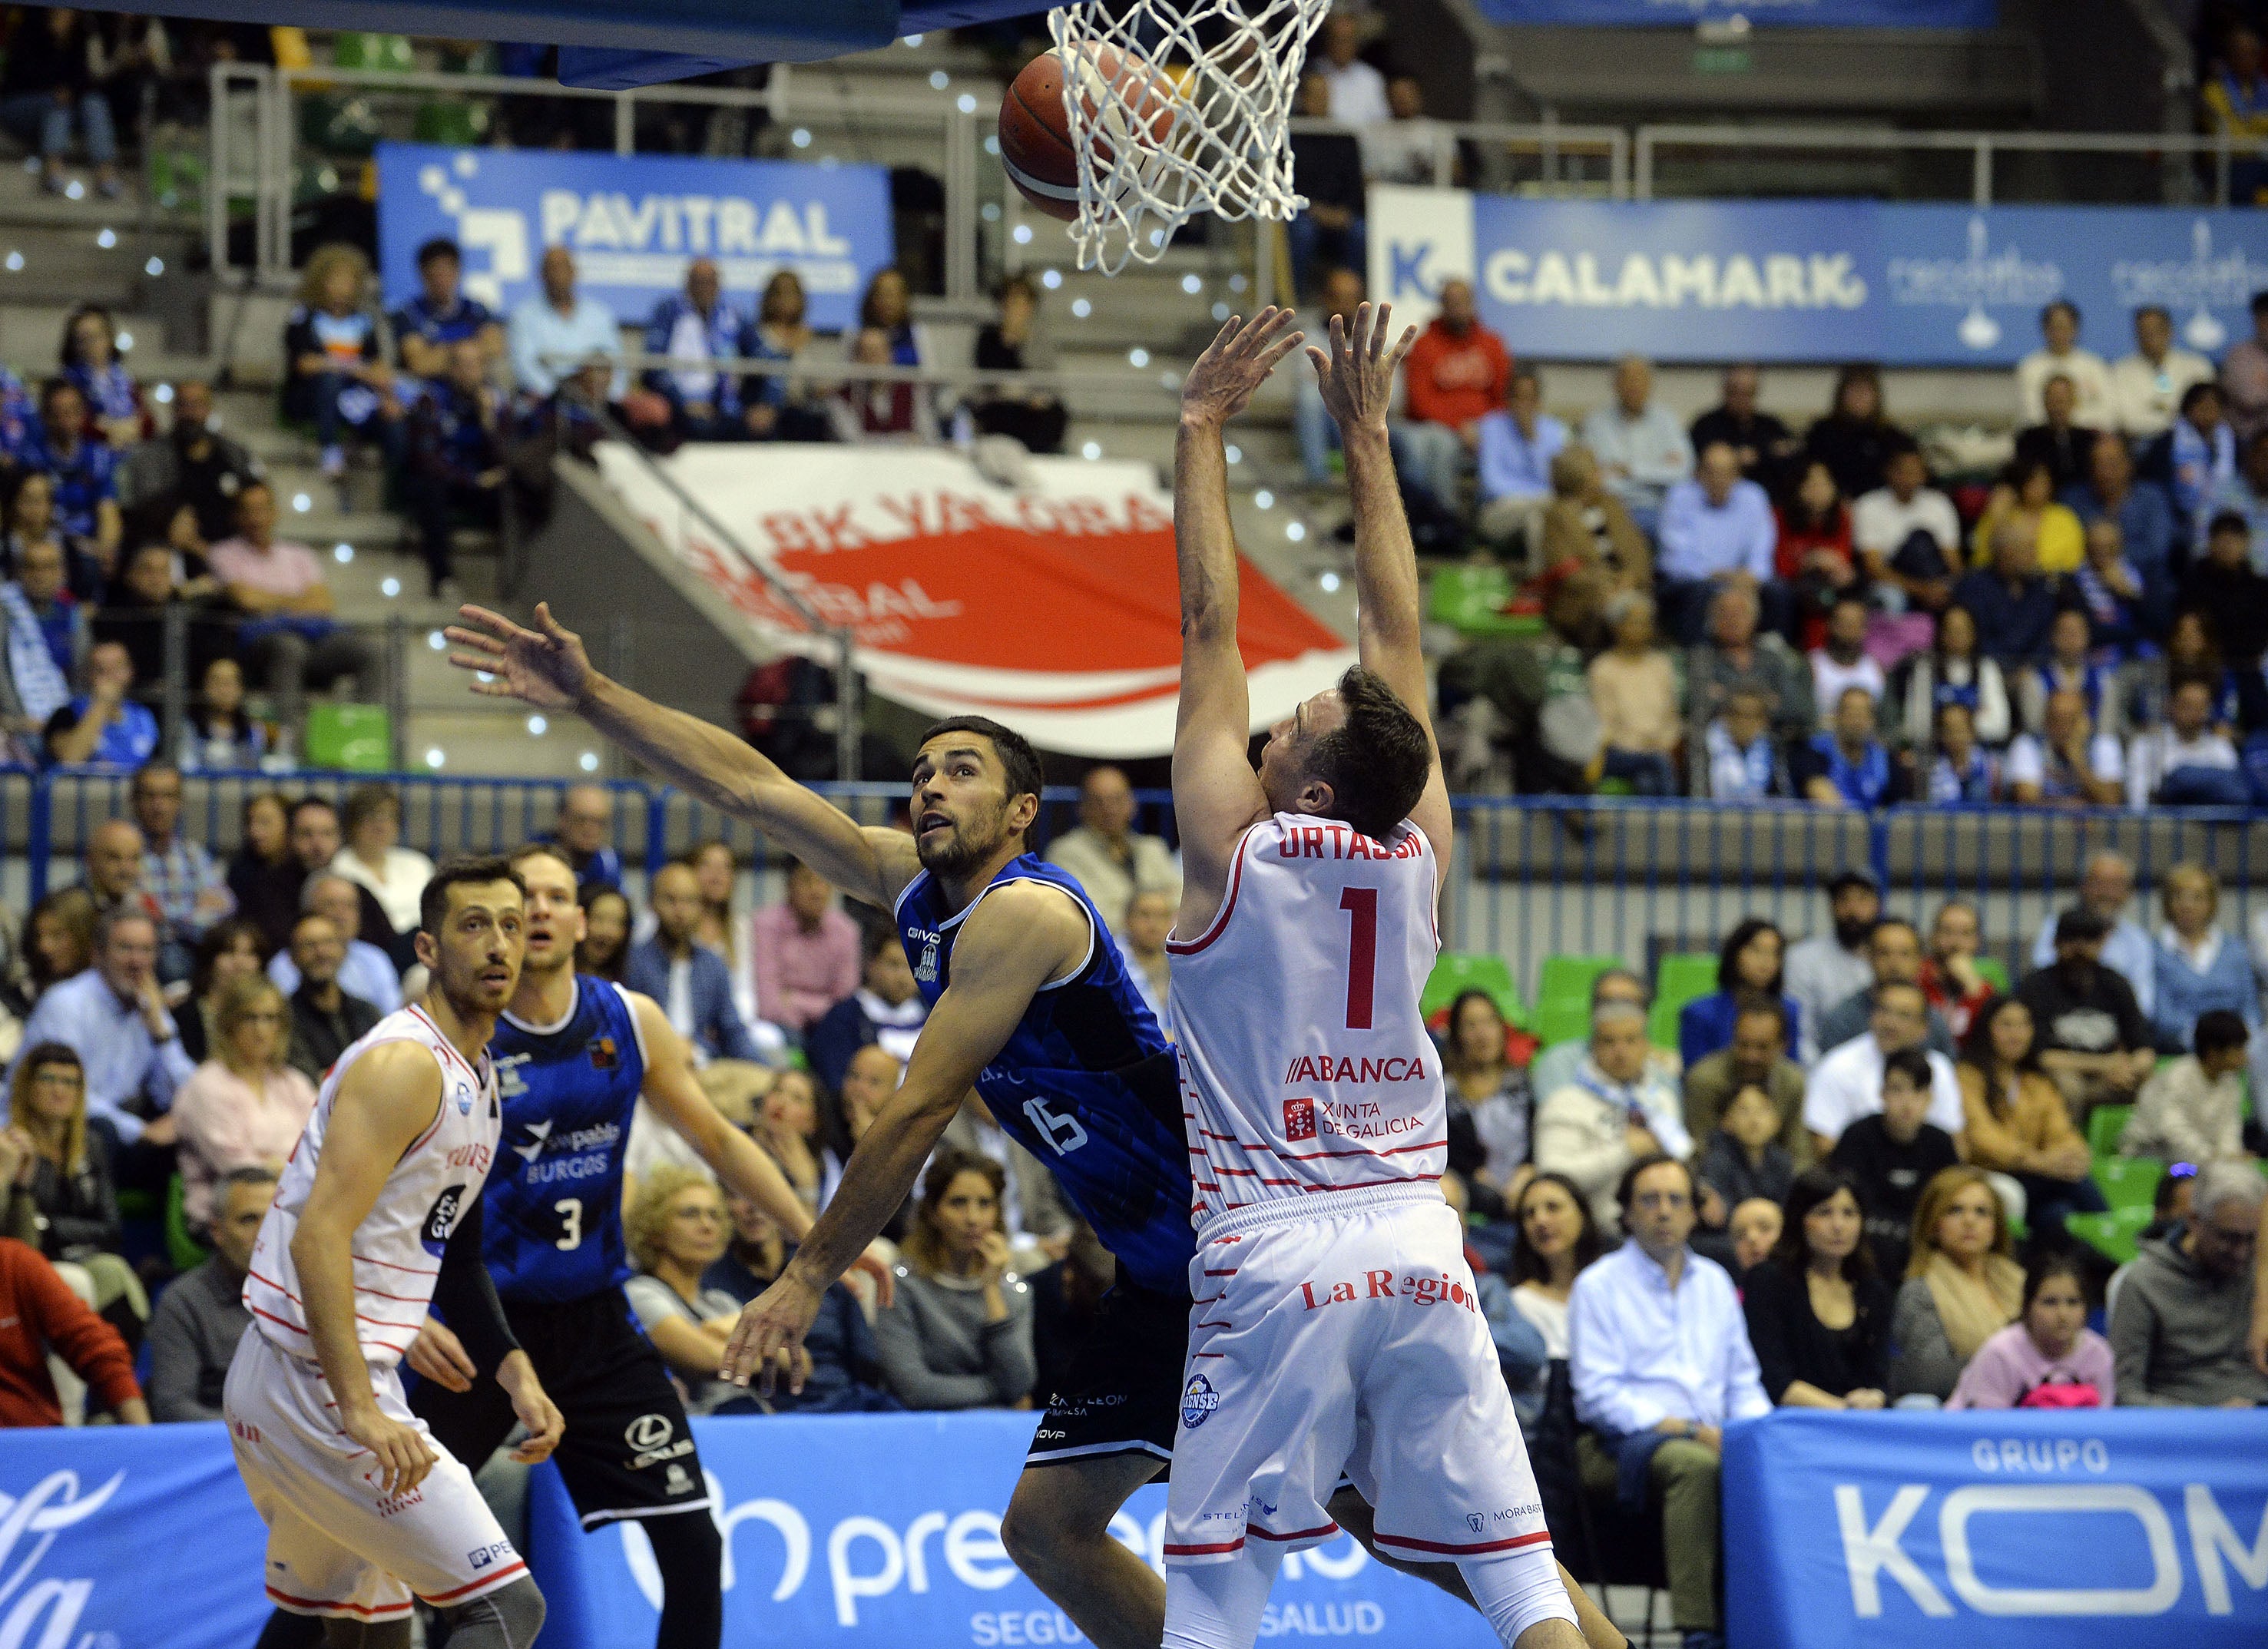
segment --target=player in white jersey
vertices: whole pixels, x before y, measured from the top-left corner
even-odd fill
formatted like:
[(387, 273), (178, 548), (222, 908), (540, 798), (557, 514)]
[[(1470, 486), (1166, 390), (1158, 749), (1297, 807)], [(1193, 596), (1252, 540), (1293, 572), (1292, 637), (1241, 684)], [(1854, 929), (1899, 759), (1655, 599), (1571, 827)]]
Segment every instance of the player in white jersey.
[(254, 1246), (242, 1296), (255, 1329), (241, 1339), (225, 1384), (224, 1407), (239, 1471), (269, 1532), (265, 1569), (268, 1596), (286, 1612), (320, 1617), (330, 1649), (407, 1649), (414, 1596), (445, 1612), (455, 1649), (525, 1649), (542, 1623), (543, 1600), (462, 1463), (438, 1447), (404, 1402), (397, 1366), (432, 1304), (443, 1309), (477, 1368), (503, 1386), (530, 1434), (516, 1457), (541, 1461), (559, 1439), (563, 1422), (508, 1329), (482, 1258), (478, 1211), (502, 1126), (497, 1088), (485, 1046), (516, 983), (522, 957), (523, 885), (504, 859), (460, 859), (442, 866), (424, 889), (416, 954), (432, 974), (423, 1000), (389, 1015), (336, 1061), (285, 1169)]
[(1452, 815), (1427, 714), (1415, 562), (1388, 449), (1385, 419), (1395, 373), (1415, 333), (1386, 348), (1388, 311), (1366, 305), (1307, 353), (1342, 434), (1354, 515), (1360, 663), (1270, 731), (1256, 774), (1248, 762), (1249, 697), (1237, 642), (1238, 565), (1227, 505), (1222, 428), (1300, 338), (1279, 311), (1228, 324), (1183, 381), (1174, 504), (1184, 644), (1172, 783), (1186, 869), (1170, 994), (1196, 1184), (1191, 1341), (1167, 1512), (1167, 1649), (1250, 1649), (1281, 1555), (1338, 1534), (1326, 1505), (1343, 1470), (1373, 1508), (1376, 1546), (1410, 1557), (1450, 1558), (1503, 1643), (1524, 1649), (1574, 1649), (1582, 1640), (1462, 1248), (1462, 1225), (1438, 1189), (1447, 1155), (1445, 1090), (1418, 1003), (1439, 948), (1433, 914)]

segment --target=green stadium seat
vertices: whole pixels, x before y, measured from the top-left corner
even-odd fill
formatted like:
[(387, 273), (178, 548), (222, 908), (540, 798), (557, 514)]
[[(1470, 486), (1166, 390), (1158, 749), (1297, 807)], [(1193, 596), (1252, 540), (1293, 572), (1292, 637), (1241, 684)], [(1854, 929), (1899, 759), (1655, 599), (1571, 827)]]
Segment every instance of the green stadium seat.
[(2133, 1109), (2132, 1105), (2106, 1105), (2096, 1106), (2089, 1114), (2087, 1132), (2088, 1143), (2091, 1152), (2097, 1159), (2118, 1154), (2118, 1143)]
[(2007, 967), (1999, 958), (1979, 956), (1975, 962), (1979, 975), (1992, 985), (1996, 992), (2006, 995), (2011, 989), (2011, 981)]
[(381, 72), (407, 72), (416, 69), (415, 55), (409, 38), (402, 35), (350, 31), (336, 35), (334, 45), (334, 66), (343, 70)]
[(384, 706), (324, 702), (314, 704), (309, 709), (306, 735), (306, 757), (308, 765), (325, 770), (387, 772), (393, 765), (390, 714)]
[(1544, 627), (1539, 615), (1527, 613), (1511, 615), (1503, 610), (1514, 593), (1511, 578), (1503, 568), (1460, 564), (1443, 567), (1432, 574), (1428, 610), (1428, 621), (1453, 628), (1464, 636), (1505, 636), (1542, 634)]
[(163, 1229), (168, 1258), (176, 1272), (184, 1272), (203, 1263), (210, 1252), (192, 1238), (186, 1222), (184, 1182), (178, 1173), (168, 1181), (164, 1213)]
[(1602, 972), (1624, 965), (1617, 956), (1551, 956), (1543, 963), (1533, 1031), (1546, 1046), (1563, 1041), (1587, 1039), (1589, 1034), (1589, 997), (1594, 983)]
[(459, 147), (478, 146), (487, 141), (491, 127), (491, 113), (486, 103), (460, 99), (421, 103), (414, 113), (413, 136), (417, 143)]
[(1528, 1018), (1506, 960), (1490, 953), (1444, 953), (1439, 959), (1421, 995), (1421, 1013), (1429, 1020), (1435, 1012), (1446, 1010), (1455, 997), (1468, 990), (1479, 990), (1488, 994), (1509, 1025), (1526, 1030)]
[(2066, 1229), (2120, 1265), (2135, 1259), (2139, 1232), (2151, 1222), (2152, 1210), (2146, 1206), (2118, 1208), (2103, 1214), (2073, 1214), (2066, 1218)]
[(2133, 1206), (2149, 1207), (2153, 1204), (2157, 1186), (2166, 1172), (2166, 1163), (2151, 1159), (2097, 1156), (2092, 1175), (2113, 1210)]
[(1708, 953), (1674, 953), (1662, 956), (1657, 969), (1653, 1002), (1649, 1019), (1649, 1037), (1656, 1047), (1671, 1050), (1678, 1046), (1679, 1015), (1686, 1004), (1715, 992), (1719, 958)]

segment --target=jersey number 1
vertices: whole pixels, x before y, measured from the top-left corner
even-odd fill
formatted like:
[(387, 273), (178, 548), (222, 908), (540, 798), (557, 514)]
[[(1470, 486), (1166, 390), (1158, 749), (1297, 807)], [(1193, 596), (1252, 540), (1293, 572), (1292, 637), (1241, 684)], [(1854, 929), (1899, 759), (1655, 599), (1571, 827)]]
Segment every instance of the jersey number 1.
[(1372, 1028), (1376, 963), (1378, 917), (1378, 890), (1374, 887), (1344, 887), (1339, 907), (1350, 914), (1350, 944), (1345, 1022), (1347, 1029), (1366, 1030)]

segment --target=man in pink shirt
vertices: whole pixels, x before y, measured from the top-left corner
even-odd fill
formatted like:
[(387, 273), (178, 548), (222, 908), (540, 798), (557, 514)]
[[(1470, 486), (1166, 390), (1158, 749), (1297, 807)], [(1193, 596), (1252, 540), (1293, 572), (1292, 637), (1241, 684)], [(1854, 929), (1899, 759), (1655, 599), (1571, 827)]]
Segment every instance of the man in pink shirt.
[(858, 924), (834, 905), (832, 890), (823, 877), (798, 861), (788, 868), (785, 902), (760, 909), (753, 918), (754, 965), (760, 1016), (799, 1035), (814, 1020), (858, 989), (861, 979), (861, 942)]
[(1454, 278), (1441, 283), (1438, 314), (1413, 346), (1404, 364), (1403, 422), (1393, 431), (1397, 466), (1447, 510), (1457, 509), (1460, 475), (1476, 461), (1481, 419), (1504, 405), (1513, 363), (1502, 338), (1480, 323), (1471, 283)]
[(237, 502), (238, 534), (209, 548), (207, 556), (211, 573), (222, 583), (230, 603), (247, 617), (239, 630), (239, 652), (278, 701), (278, 716), (290, 728), (298, 726), (306, 688), (323, 689), (350, 677), (358, 685), (369, 678), (376, 660), (364, 641), (334, 619), (335, 602), (314, 554), (307, 546), (275, 538), (276, 505), (267, 484), (255, 481), (243, 487)]

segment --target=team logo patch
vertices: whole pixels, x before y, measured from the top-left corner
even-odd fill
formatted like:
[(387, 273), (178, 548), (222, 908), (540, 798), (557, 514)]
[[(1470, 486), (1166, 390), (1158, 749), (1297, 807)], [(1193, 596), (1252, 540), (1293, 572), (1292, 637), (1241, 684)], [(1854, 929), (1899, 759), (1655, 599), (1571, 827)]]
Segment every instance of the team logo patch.
[(618, 1046), (611, 1036), (600, 1036), (588, 1044), (587, 1052), (593, 1067), (599, 1071), (608, 1071), (616, 1069), (621, 1062)]
[(1303, 1097), (1284, 1101), (1285, 1137), (1288, 1142), (1314, 1140), (1317, 1132), (1314, 1099)]
[(1185, 1388), (1181, 1412), (1183, 1425), (1189, 1430), (1197, 1429), (1219, 1405), (1219, 1396), (1204, 1375), (1199, 1374), (1191, 1378)]
[(1486, 1520), (1481, 1513), (1467, 1513), (1464, 1519), (1472, 1532), (1477, 1535), (1484, 1532), (1486, 1525)]
[(469, 1115), (473, 1108), (474, 1097), (470, 1086), (466, 1084), (459, 1084), (456, 1094), (456, 1103), (461, 1115)]
[(650, 1413), (638, 1417), (627, 1427), (624, 1434), (625, 1441), (634, 1451), (644, 1451), (656, 1448), (669, 1439), (674, 1430), (674, 1423), (669, 1417), (660, 1414)]
[(445, 1252), (448, 1239), (455, 1226), (466, 1188), (460, 1183), (449, 1186), (441, 1192), (424, 1219), (420, 1234), (421, 1244), (430, 1253), (438, 1257)]

